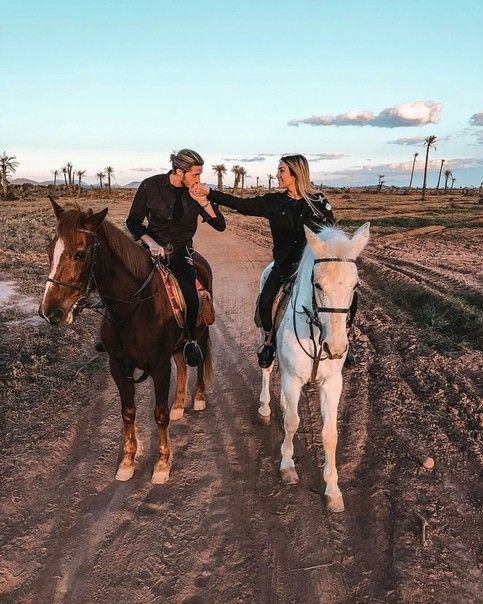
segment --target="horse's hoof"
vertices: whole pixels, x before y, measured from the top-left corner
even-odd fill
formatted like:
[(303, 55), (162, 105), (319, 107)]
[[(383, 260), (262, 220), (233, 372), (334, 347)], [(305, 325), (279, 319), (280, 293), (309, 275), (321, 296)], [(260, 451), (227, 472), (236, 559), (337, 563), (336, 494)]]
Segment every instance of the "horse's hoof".
[(270, 425), (271, 421), (271, 416), (270, 414), (266, 416), (259, 413), (258, 411), (258, 420), (261, 425), (266, 426)]
[(131, 479), (134, 473), (134, 464), (128, 466), (124, 466), (121, 464), (118, 469), (116, 474), (115, 479), (119, 481), (127, 481)]
[(206, 401), (205, 399), (195, 398), (193, 406), (193, 409), (196, 411), (202, 411), (206, 409)]
[(295, 485), (299, 483), (299, 478), (297, 473), (294, 467), (289, 467), (291, 468), (283, 469), (281, 471), (281, 477), (283, 484), (287, 485), (287, 486), (291, 485)]
[(165, 467), (165, 468), (157, 470), (155, 469), (153, 473), (152, 478), (151, 480), (152, 484), (163, 484), (167, 482), (168, 482), (170, 475), (170, 466)]
[(183, 417), (184, 413), (184, 409), (182, 408), (171, 408), (170, 413), (170, 420), (173, 421), (177, 421), (179, 420)]
[(334, 496), (326, 495), (326, 500), (328, 511), (336, 513), (344, 512), (344, 504), (343, 500), (342, 495), (336, 495)]

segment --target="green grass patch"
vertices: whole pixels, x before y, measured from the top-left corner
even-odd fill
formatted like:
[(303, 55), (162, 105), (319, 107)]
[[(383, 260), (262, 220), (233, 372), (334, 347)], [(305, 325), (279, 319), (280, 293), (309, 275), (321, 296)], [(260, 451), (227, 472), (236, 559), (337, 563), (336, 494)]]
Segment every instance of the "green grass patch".
[(416, 321), (424, 328), (436, 335), (442, 336), (459, 345), (467, 345), (480, 350), (482, 346), (481, 336), (483, 328), (483, 298), (475, 299), (476, 304), (470, 304), (462, 297), (455, 295), (445, 298), (433, 295), (428, 295), (428, 292), (418, 288), (408, 288), (399, 294), (398, 303), (411, 313)]
[(458, 220), (436, 216), (432, 217), (389, 217), (369, 219), (342, 219), (338, 221), (338, 226), (357, 227), (370, 220), (371, 226), (390, 227), (397, 227), (411, 229), (419, 228), (429, 226), (443, 226), (446, 228), (464, 228), (462, 227), (474, 228), (483, 227), (483, 220), (474, 221)]

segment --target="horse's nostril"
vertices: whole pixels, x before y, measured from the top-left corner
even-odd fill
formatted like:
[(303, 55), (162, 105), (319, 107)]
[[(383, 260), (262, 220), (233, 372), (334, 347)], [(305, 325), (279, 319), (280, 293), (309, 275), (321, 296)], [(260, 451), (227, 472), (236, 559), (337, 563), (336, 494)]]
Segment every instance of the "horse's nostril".
[(54, 325), (54, 326), (58, 325), (61, 321), (64, 315), (63, 311), (59, 308), (55, 308), (48, 312), (46, 316), (50, 324)]

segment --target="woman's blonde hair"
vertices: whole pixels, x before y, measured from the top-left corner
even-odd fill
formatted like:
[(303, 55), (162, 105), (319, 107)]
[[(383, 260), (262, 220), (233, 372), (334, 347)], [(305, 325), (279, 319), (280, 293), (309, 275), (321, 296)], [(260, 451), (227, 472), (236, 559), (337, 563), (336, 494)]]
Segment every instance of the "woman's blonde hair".
[(310, 173), (308, 161), (302, 154), (296, 154), (292, 155), (283, 155), (279, 160), (288, 166), (291, 175), (295, 178), (295, 182), (298, 194), (303, 197), (311, 208), (314, 214), (321, 215), (321, 212), (315, 207), (314, 202), (318, 199), (321, 194), (313, 185), (310, 178)]
[(170, 161), (172, 165), (173, 170), (180, 169), (184, 172), (190, 171), (192, 167), (197, 166), (203, 166), (204, 162), (201, 156), (196, 152), (192, 150), (188, 149), (183, 149), (177, 152), (173, 152), (170, 156)]

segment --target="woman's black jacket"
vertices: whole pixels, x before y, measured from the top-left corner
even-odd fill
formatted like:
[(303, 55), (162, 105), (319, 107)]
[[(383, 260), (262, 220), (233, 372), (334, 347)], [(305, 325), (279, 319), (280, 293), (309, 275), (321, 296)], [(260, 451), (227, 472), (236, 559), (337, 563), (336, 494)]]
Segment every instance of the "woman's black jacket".
[(208, 200), (233, 209), (244, 215), (265, 217), (269, 221), (273, 242), (273, 251), (274, 265), (283, 273), (292, 271), (295, 264), (299, 261), (306, 244), (304, 225), (316, 231), (320, 230), (320, 226), (329, 226), (335, 223), (331, 207), (324, 195), (320, 193), (312, 195), (314, 205), (321, 215), (316, 215), (304, 199), (294, 200), (285, 192), (277, 192), (249, 198), (241, 198), (210, 189)]

